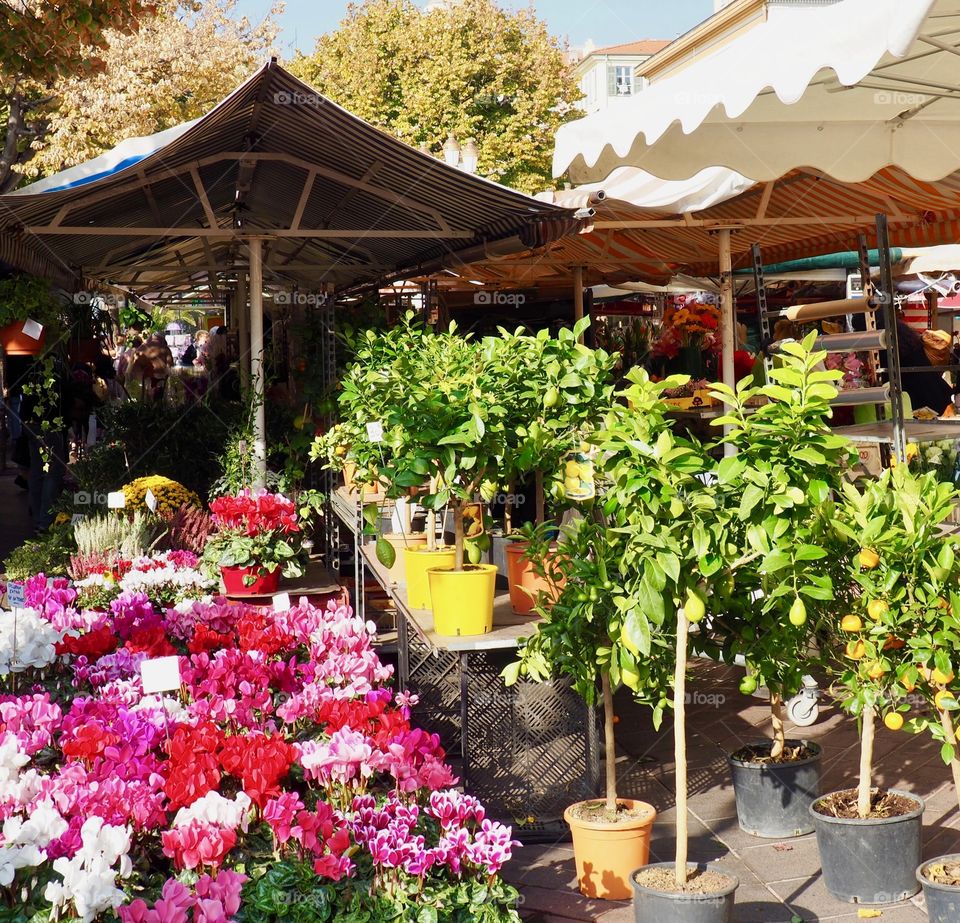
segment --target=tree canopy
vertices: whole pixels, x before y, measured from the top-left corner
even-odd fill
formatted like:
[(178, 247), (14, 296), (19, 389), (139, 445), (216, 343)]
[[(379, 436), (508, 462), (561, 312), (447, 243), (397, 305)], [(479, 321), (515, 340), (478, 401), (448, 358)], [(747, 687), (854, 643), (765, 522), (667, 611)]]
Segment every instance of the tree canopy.
[(437, 155), (450, 132), (462, 143), (473, 137), (479, 148), (478, 174), (524, 191), (533, 192), (550, 186), (550, 153), (558, 125), (579, 114), (574, 104), (581, 95), (567, 62), (564, 45), (551, 35), (531, 7), (509, 12), (492, 0), (456, 0), (424, 10), (410, 0), (369, 0), (352, 5), (336, 30), (319, 38), (313, 55), (296, 57), (291, 66), (294, 72), (348, 110), (416, 147), (425, 144)]
[(152, 134), (206, 113), (244, 81), (268, 55), (279, 31), (271, 14), (258, 26), (234, 15), (237, 0), (162, 0), (158, 14), (134, 33), (110, 32), (107, 37), (109, 54), (106, 66), (96, 74), (73, 76), (56, 84), (56, 106), (43, 139), (34, 145), (38, 152), (26, 171), (37, 176), (52, 173), (95, 156), (127, 138)]

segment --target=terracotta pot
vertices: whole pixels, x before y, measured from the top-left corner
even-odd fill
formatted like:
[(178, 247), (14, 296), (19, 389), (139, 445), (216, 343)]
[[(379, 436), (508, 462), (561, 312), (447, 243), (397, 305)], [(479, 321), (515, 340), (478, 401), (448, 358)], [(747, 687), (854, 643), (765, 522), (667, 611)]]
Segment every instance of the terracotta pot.
[(46, 338), (46, 329), (42, 331), (39, 339), (34, 339), (21, 332), (25, 321), (19, 320), (0, 328), (0, 344), (7, 355), (37, 355), (44, 349)]
[[(565, 577), (556, 583), (538, 575), (535, 571), (533, 562), (524, 556), (530, 543), (523, 541), (508, 541), (505, 547), (510, 598), (514, 612), (518, 614), (528, 614), (533, 611), (536, 598), (542, 592), (548, 593), (554, 600), (565, 583)], [(551, 546), (551, 551), (555, 550), (557, 546)]]
[(572, 832), (577, 877), (581, 893), (588, 897), (610, 900), (628, 900), (632, 895), (632, 873), (648, 864), (652, 826), (656, 817), (656, 811), (651, 804), (640, 801), (620, 798), (618, 804), (642, 811), (635, 819), (614, 825), (581, 819), (572, 815), (579, 804), (602, 804), (602, 798), (569, 806), (564, 813), (564, 818)]
[[(281, 568), (277, 567), (272, 573), (258, 565), (251, 567), (220, 567), (226, 593), (234, 596), (238, 595), (261, 596), (275, 594), (278, 590), (281, 577)], [(253, 583), (243, 581), (249, 575), (254, 575)]]
[[(352, 462), (345, 462), (343, 470), (344, 484), (349, 492), (359, 494), (361, 485), (355, 481), (356, 465)], [(379, 497), (380, 489), (379, 483), (362, 485), (364, 498), (375, 498)]]

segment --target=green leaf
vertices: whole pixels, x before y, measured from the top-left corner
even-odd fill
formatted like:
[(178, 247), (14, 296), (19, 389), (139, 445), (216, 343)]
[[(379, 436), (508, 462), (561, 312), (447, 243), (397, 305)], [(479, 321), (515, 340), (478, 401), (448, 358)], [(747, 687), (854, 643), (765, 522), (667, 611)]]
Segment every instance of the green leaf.
[(393, 545), (383, 536), (379, 536), (376, 541), (375, 551), (377, 559), (385, 568), (391, 568), (395, 564), (396, 558), (396, 551)]
[(651, 644), (651, 632), (649, 623), (646, 617), (635, 607), (628, 612), (621, 631), (621, 639), (627, 648), (645, 657), (650, 656)]

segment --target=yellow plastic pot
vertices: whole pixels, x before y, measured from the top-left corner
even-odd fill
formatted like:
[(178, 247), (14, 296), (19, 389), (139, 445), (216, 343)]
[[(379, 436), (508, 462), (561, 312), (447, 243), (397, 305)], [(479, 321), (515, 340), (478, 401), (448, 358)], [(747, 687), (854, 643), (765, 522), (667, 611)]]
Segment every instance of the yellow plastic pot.
[(430, 587), (427, 574), (429, 568), (440, 566), (453, 566), (455, 559), (455, 552), (453, 548), (444, 548), (431, 551), (424, 547), (404, 547), (403, 552), (408, 604), (412, 609), (431, 609)]
[(423, 533), (409, 533), (385, 533), (382, 537), (391, 544), (395, 552), (395, 560), (393, 565), (389, 570), (389, 577), (393, 584), (405, 584), (405, 559), (403, 554), (404, 548), (417, 547), (424, 547), (428, 537)]
[(480, 635), (490, 632), (493, 627), (493, 609), (497, 567), (489, 564), (467, 565), (463, 571), (455, 571), (452, 566), (430, 568), (428, 572), (434, 617), (434, 629), (437, 634), (448, 636)]

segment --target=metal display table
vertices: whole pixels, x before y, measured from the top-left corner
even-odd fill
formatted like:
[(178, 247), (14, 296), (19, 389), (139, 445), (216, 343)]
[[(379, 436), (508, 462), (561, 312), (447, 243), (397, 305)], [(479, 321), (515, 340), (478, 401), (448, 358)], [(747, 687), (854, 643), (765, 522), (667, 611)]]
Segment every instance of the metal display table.
[[(947, 419), (926, 421), (912, 420), (905, 421), (904, 428), (907, 441), (916, 443), (931, 442), (948, 439), (960, 441), (960, 419), (954, 420)], [(836, 427), (834, 432), (844, 435), (853, 441), (892, 445), (895, 440), (894, 427), (891, 421)]]
[(357, 503), (342, 494), (333, 506), (348, 527), (356, 523), (359, 568), (370, 572), (390, 596), (397, 610), (398, 652), (398, 679), (401, 688), (418, 694), (417, 723), (439, 736), (443, 747), (454, 757), (464, 789), (483, 799), (491, 815), (514, 825), (522, 839), (530, 843), (540, 837), (554, 839), (568, 835), (561, 813), (573, 801), (596, 796), (600, 782), (600, 745), (596, 711), (585, 705), (566, 679), (540, 683), (523, 680), (508, 688), (499, 674), (515, 657), (518, 640), (534, 630), (539, 617), (515, 615), (506, 592), (495, 599), (493, 631), (485, 635), (452, 637), (435, 634), (432, 613), (408, 606), (405, 588), (390, 581), (389, 573), (376, 558), (373, 544), (363, 545)]

